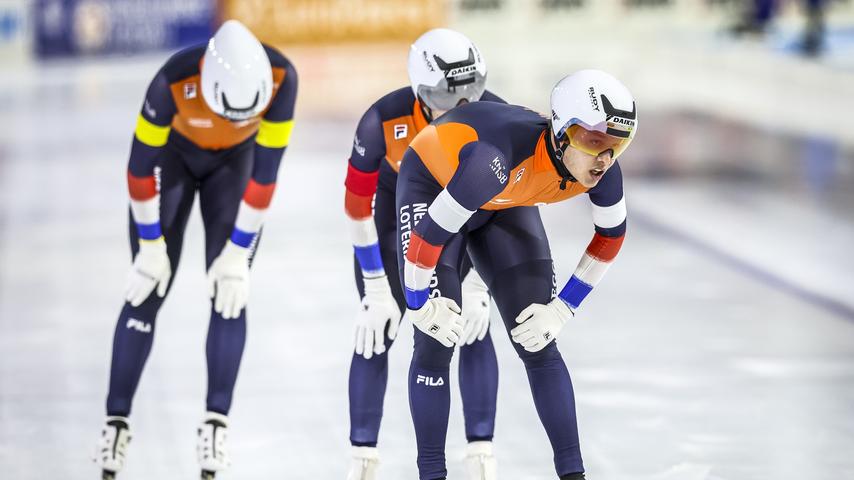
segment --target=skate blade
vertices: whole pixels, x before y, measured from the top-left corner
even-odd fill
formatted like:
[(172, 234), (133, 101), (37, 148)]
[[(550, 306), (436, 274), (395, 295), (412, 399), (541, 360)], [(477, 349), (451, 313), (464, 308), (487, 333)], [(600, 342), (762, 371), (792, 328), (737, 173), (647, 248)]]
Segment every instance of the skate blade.
[(202, 470), (201, 473), (201, 480), (214, 480), (215, 478), (216, 472), (207, 470)]
[(111, 471), (107, 470), (102, 470), (102, 480), (115, 480), (115, 478), (116, 472)]

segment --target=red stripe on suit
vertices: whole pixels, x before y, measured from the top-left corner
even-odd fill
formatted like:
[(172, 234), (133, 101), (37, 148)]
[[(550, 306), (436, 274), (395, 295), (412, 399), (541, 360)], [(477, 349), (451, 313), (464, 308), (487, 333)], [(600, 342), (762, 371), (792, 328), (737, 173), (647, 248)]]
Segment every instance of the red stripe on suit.
[(371, 217), (372, 213), (372, 196), (361, 196), (347, 190), (345, 194), (345, 211), (349, 217), (356, 220), (360, 220)]
[(134, 200), (139, 201), (146, 201), (156, 196), (157, 194), (156, 182), (154, 176), (138, 177), (135, 176), (128, 171), (127, 175), (127, 179), (130, 197)]
[(611, 262), (617, 255), (620, 249), (624, 239), (624, 235), (617, 237), (608, 237), (595, 233), (593, 239), (586, 249), (587, 254), (596, 259), (603, 262)]
[(363, 172), (357, 169), (348, 163), (348, 169), (345, 181), (345, 185), (348, 191), (352, 192), (357, 195), (370, 197), (376, 192), (378, 180), (379, 171), (371, 172)]
[(254, 179), (250, 179), (243, 197), (244, 202), (257, 209), (267, 209), (270, 203), (275, 189), (275, 183), (264, 185), (257, 183)]
[(442, 250), (442, 246), (435, 246), (428, 243), (417, 233), (413, 232), (411, 238), (406, 257), (407, 260), (422, 268), (429, 269), (435, 268), (437, 264)]

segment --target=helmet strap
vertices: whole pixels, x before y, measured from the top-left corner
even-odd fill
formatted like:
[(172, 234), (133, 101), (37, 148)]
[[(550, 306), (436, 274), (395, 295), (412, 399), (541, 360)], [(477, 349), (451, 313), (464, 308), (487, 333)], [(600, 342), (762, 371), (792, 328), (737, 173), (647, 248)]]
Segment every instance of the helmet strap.
[(550, 139), (545, 141), (547, 153), (551, 161), (557, 172), (561, 177), (560, 189), (565, 191), (567, 182), (577, 182), (577, 180), (569, 171), (562, 160), (564, 153), (561, 151), (555, 149), (554, 146), (557, 142), (551, 132), (551, 128), (545, 133)]
[(427, 121), (429, 124), (434, 120), (433, 115), (432, 108), (428, 107), (421, 96), (417, 94), (417, 99), (419, 103), (422, 113)]

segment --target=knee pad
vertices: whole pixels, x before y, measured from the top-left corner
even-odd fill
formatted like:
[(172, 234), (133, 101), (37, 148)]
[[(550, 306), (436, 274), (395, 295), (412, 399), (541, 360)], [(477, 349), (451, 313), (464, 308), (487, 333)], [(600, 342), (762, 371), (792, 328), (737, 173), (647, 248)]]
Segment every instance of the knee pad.
[(552, 342), (538, 352), (531, 352), (527, 351), (519, 344), (513, 343), (515, 350), (527, 369), (547, 366), (557, 361), (562, 362), (562, 357), (555, 342)]
[(434, 339), (416, 329), (413, 359), (414, 364), (420, 367), (431, 369), (447, 369), (450, 365), (454, 350), (453, 348), (447, 348)]

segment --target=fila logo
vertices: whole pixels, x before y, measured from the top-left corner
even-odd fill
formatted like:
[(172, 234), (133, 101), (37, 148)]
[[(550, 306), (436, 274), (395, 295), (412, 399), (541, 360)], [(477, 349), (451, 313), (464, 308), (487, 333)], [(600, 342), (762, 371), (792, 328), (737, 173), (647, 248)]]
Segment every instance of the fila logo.
[(514, 182), (514, 184), (517, 183), (521, 180), (522, 176), (525, 171), (525, 167), (519, 170), (519, 171), (516, 175)]
[(440, 328), (437, 324), (433, 324), (428, 328), (429, 332), (435, 334), (439, 332)]
[(140, 320), (132, 318), (130, 318), (126, 324), (126, 328), (136, 330), (142, 333), (151, 333), (152, 328), (150, 323), (144, 322)]
[(546, 331), (548, 332), (543, 333), (545, 334), (543, 335), (545, 340), (548, 341), (550, 340), (552, 336), (550, 332)]
[(185, 83), (183, 86), (184, 96), (185, 99), (191, 99), (196, 98), (197, 94), (197, 84), (193, 82), (189, 83)]
[(443, 386), (444, 382), (442, 377), (435, 378), (422, 375), (417, 375), (416, 384), (422, 383), (426, 386), (434, 387), (439, 386)]
[(399, 139), (406, 138), (408, 134), (408, 126), (405, 124), (397, 124), (393, 126), (394, 139)]

